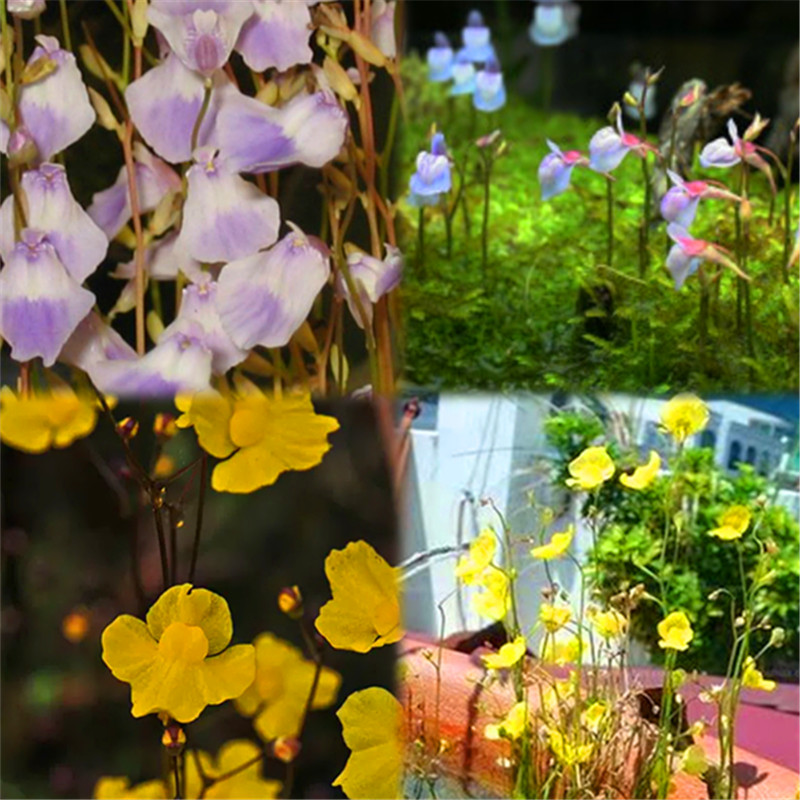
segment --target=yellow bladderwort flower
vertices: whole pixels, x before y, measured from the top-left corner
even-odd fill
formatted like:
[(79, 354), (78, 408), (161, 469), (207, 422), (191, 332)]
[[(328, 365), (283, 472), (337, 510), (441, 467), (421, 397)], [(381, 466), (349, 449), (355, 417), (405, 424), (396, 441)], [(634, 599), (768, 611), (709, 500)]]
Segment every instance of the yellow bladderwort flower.
[(575, 663), (578, 659), (580, 652), (580, 641), (578, 637), (574, 635), (570, 635), (566, 637), (551, 635), (546, 637), (542, 650), (541, 657), (544, 662), (563, 666), (567, 664)]
[(106, 776), (100, 778), (95, 785), (93, 792), (94, 800), (166, 800), (171, 797), (165, 783), (160, 780), (153, 780), (131, 786), (129, 778), (118, 776)]
[(562, 556), (568, 549), (574, 536), (574, 526), (570, 525), (566, 531), (553, 534), (549, 542), (543, 545), (538, 546), (529, 551), (532, 557), (543, 560), (551, 560)]
[(548, 735), (550, 746), (557, 760), (566, 766), (572, 766), (578, 764), (584, 763), (590, 759), (593, 747), (592, 744), (588, 744), (578, 745), (567, 740), (559, 730), (555, 729), (548, 729)]
[(681, 770), (690, 775), (701, 776), (706, 772), (711, 764), (708, 759), (703, 748), (698, 744), (691, 744), (684, 752), (681, 759)]
[(745, 660), (743, 668), (742, 681), (742, 687), (770, 692), (774, 690), (777, 685), (775, 681), (764, 678), (762, 673), (756, 667), (755, 661), (752, 656), (748, 656)]
[(478, 581), (479, 576), (490, 566), (496, 550), (496, 537), (494, 532), (490, 527), (482, 530), (477, 538), (470, 544), (469, 553), (459, 559), (454, 573), (466, 584), (472, 584)]
[[(262, 751), (257, 744), (248, 740), (234, 740), (226, 743), (220, 748), (215, 759), (205, 751), (197, 751), (196, 756), (192, 753), (187, 753), (184, 758), (185, 777), (182, 796), (188, 798), (206, 798), (210, 800), (223, 800), (227, 798), (262, 798), (266, 800), (279, 797), (282, 786), (281, 781), (262, 778), (262, 761), (256, 759)], [(234, 772), (231, 776), (220, 781), (216, 781), (203, 791), (203, 774), (212, 779)], [(169, 797), (175, 797), (173, 782)], [(253, 762), (243, 769), (238, 769), (249, 762)], [(197, 767), (199, 761), (202, 774)]]
[(504, 738), (515, 740), (520, 738), (523, 734), (528, 723), (529, 715), (527, 705), (525, 701), (520, 701), (514, 705), (500, 722), (487, 724), (484, 731), (485, 738), (491, 740), (497, 740)]
[(636, 490), (642, 490), (646, 488), (654, 481), (658, 474), (661, 464), (661, 460), (659, 454), (651, 449), (648, 461), (645, 465), (637, 466), (632, 474), (621, 473), (619, 480), (621, 484), (628, 488)]
[(332, 599), (323, 606), (315, 622), (316, 630), (335, 648), (364, 653), (376, 647), (395, 643), (405, 635), (401, 625), (399, 594), (396, 571), (366, 541), (350, 542), (343, 550), (332, 550), (325, 560), (325, 571), (331, 587)]
[(184, 414), (175, 421), (179, 428), (194, 427), (201, 447), (216, 458), (225, 459), (213, 469), (211, 485), (217, 492), (248, 493), (274, 483), (283, 472), (290, 470), (307, 470), (319, 464), (330, 447), (327, 436), (340, 427), (336, 418), (315, 413), (309, 394), (284, 394), (282, 398), (269, 397), (248, 381), (238, 378), (236, 391), (223, 394), (210, 390), (187, 396), (176, 396), (176, 405)]
[(660, 639), (658, 643), (662, 649), (672, 649), (680, 651), (684, 651), (688, 649), (689, 644), (693, 638), (694, 634), (688, 618), (684, 612), (680, 611), (670, 612), (658, 625), (657, 629)]
[(351, 694), (337, 712), (343, 729), (342, 736), (351, 753), (343, 770), (331, 785), (340, 787), (350, 800), (396, 798), (402, 797), (401, 781), (403, 761), (402, 706), (392, 694), (383, 688), (372, 687)]
[(503, 644), (496, 653), (482, 656), (482, 661), (487, 669), (493, 669), (497, 670), (510, 668), (520, 660), (524, 655), (526, 651), (526, 641), (524, 636), (518, 635), (513, 641)]
[[(299, 649), (269, 633), (262, 633), (254, 641), (256, 665), (254, 682), (234, 702), (237, 710), (245, 716), (255, 717), (253, 725), (258, 734), (267, 741), (283, 737), (295, 737), (299, 733), (305, 707), (313, 684), (316, 667), (312, 661), (305, 659)], [(335, 702), (341, 682), (341, 675), (324, 666), (320, 673), (311, 709), (325, 709)]]
[(751, 513), (745, 506), (739, 505), (735, 505), (728, 508), (718, 519), (719, 525), (720, 526), (708, 532), (708, 535), (727, 541), (738, 539), (745, 533), (751, 522)]
[(10, 387), (0, 388), (0, 439), (9, 446), (30, 453), (42, 453), (53, 447), (64, 448), (72, 444), (75, 440), (89, 435), (96, 427), (98, 408), (96, 398), (77, 394), (65, 383), (44, 392), (36, 392), (28, 396), (17, 395)]
[(705, 427), (709, 418), (709, 409), (700, 398), (692, 394), (679, 394), (668, 401), (661, 412), (661, 421), (663, 428), (671, 434), (675, 440), (680, 443), (684, 442), (687, 438)]
[(554, 633), (568, 624), (572, 616), (570, 607), (558, 606), (550, 604), (542, 604), (539, 613), (539, 620), (550, 633)]
[(584, 726), (593, 733), (597, 733), (604, 718), (609, 709), (608, 705), (599, 701), (596, 701), (586, 708), (581, 717)]
[(587, 448), (568, 465), (569, 472), (572, 477), (566, 480), (567, 486), (583, 490), (591, 490), (597, 488), (613, 476), (615, 469), (614, 464), (605, 447), (606, 446), (593, 446)]
[(471, 597), (471, 607), (474, 612), (481, 616), (497, 621), (502, 620), (509, 611), (511, 599), (510, 590), (510, 581), (504, 572), (498, 569), (492, 569), (481, 576), (479, 584), (484, 590)]
[(578, 677), (576, 671), (571, 671), (569, 677), (563, 680), (554, 680), (552, 684), (547, 686), (544, 690), (542, 696), (543, 703), (546, 708), (553, 708), (572, 699), (575, 695), (578, 682)]
[(232, 637), (232, 621), (227, 602), (220, 596), (204, 589), (194, 589), (189, 583), (169, 588), (148, 611), (146, 623), (130, 615), (121, 615), (106, 627), (102, 635), (103, 660), (117, 679), (131, 684), (132, 716), (138, 717), (157, 712), (165, 712), (182, 724), (196, 719), (207, 705), (215, 705), (240, 696), (253, 681), (255, 674), (255, 651), (251, 644), (228, 646)]
[(624, 615), (615, 609), (610, 609), (607, 611), (596, 612), (590, 615), (591, 623), (598, 634), (607, 640), (618, 638), (622, 636), (627, 632), (628, 622)]

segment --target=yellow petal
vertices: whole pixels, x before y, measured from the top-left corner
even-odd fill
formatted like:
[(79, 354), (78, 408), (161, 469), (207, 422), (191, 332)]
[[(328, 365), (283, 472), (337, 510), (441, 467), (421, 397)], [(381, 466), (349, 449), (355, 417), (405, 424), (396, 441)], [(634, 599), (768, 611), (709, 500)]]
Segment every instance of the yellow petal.
[(522, 658), (526, 651), (526, 641), (524, 636), (518, 635), (512, 642), (508, 642), (502, 645), (496, 654), (491, 654), (481, 657), (486, 668), (491, 669), (505, 669), (514, 665)]
[(505, 617), (510, 607), (510, 587), (508, 577), (500, 569), (494, 569), (481, 576), (480, 583), (484, 590), (470, 598), (471, 608), (479, 615), (498, 621)]
[(636, 490), (642, 490), (648, 487), (657, 476), (661, 463), (660, 457), (656, 451), (650, 451), (649, 460), (645, 465), (636, 467), (633, 473), (629, 475), (624, 473), (619, 478), (620, 482), (628, 488)]
[(691, 435), (704, 428), (707, 423), (709, 416), (708, 407), (697, 396), (690, 394), (679, 394), (668, 401), (661, 412), (661, 421), (664, 428), (679, 442), (683, 442)]
[(149, 632), (144, 622), (130, 615), (121, 615), (109, 624), (103, 632), (101, 639), (102, 647), (102, 659), (116, 678), (128, 682), (137, 679), (153, 668), (158, 655), (158, 644)]
[(202, 629), (208, 640), (209, 655), (214, 655), (222, 651), (232, 639), (232, 620), (227, 601), (219, 595), (202, 588), (194, 588), (188, 583), (171, 587), (159, 597), (147, 613), (147, 626), (152, 636), (159, 640), (165, 629), (174, 622), (182, 622), (188, 625), (196, 625)]
[(201, 666), (206, 684), (204, 692), (207, 703), (213, 705), (219, 704), (230, 699), (234, 699), (243, 693), (252, 682), (255, 675), (255, 652), (253, 646), (249, 644), (242, 644), (230, 647), (222, 653), (206, 659)]
[(487, 528), (481, 531), (479, 535), (470, 545), (469, 554), (460, 559), (455, 569), (455, 575), (468, 585), (475, 582), (480, 574), (491, 564), (496, 548), (496, 538), (493, 530)]
[(567, 466), (572, 478), (567, 480), (567, 485), (584, 490), (594, 489), (613, 476), (615, 469), (613, 462), (604, 446), (593, 446), (585, 449)]
[(176, 421), (179, 427), (194, 426), (201, 447), (210, 454), (218, 458), (226, 458), (236, 449), (230, 438), (229, 431), (230, 420), (233, 413), (233, 404), (232, 400), (215, 391), (204, 391), (192, 395), (190, 401), (184, 396), (176, 396), (176, 406), (185, 413)]
[(96, 783), (93, 794), (94, 800), (165, 800), (173, 795), (167, 793), (167, 788), (163, 781), (157, 780), (148, 781), (131, 787), (127, 777), (102, 777)]
[(393, 695), (383, 688), (372, 687), (350, 695), (337, 713), (343, 727), (343, 739), (352, 752), (343, 770), (332, 784), (341, 788), (350, 800), (396, 798), (401, 797), (401, 777), (403, 762), (401, 739), (402, 707)]
[(344, 550), (333, 550), (325, 560), (325, 570), (334, 598), (323, 606), (315, 622), (316, 629), (334, 648), (365, 652), (373, 648), (400, 641), (404, 634), (401, 625), (396, 571), (365, 542), (350, 542)]
[(566, 531), (553, 534), (549, 542), (543, 545), (533, 548), (530, 552), (532, 557), (544, 560), (550, 560), (561, 556), (567, 551), (572, 541), (574, 534), (574, 526), (570, 525)]
[[(252, 798), (278, 798), (282, 785), (280, 781), (262, 779), (262, 762), (256, 761), (251, 765), (230, 777), (213, 785), (203, 796), (209, 800), (252, 800)], [(214, 776), (228, 773), (255, 759), (262, 750), (253, 742), (248, 740), (234, 740), (223, 745), (218, 752), (215, 768), (210, 774)]]

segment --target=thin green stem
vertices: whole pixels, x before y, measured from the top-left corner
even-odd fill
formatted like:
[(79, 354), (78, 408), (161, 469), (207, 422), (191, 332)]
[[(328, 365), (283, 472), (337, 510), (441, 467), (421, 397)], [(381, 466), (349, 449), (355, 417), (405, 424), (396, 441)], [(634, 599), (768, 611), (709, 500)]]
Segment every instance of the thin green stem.
[(607, 223), (608, 238), (607, 245), (607, 264), (609, 267), (613, 266), (614, 248), (614, 201), (613, 178), (610, 176), (606, 176)]
[(791, 180), (794, 156), (795, 142), (795, 138), (794, 134), (790, 134), (787, 158), (787, 164), (784, 182), (784, 244), (782, 262), (782, 277), (784, 283), (788, 283), (789, 278), (788, 265), (791, 249), (791, 196), (792, 184)]
[(426, 271), (425, 264), (425, 249), (424, 226), (425, 219), (424, 210), (424, 206), (420, 205), (418, 215), (417, 238), (417, 262), (419, 269), (419, 273), (420, 277), (424, 277)]
[(191, 151), (193, 152), (197, 146), (198, 139), (202, 122), (209, 107), (213, 86), (209, 78), (205, 84), (203, 101), (192, 131), (191, 140)]
[(195, 574), (201, 536), (207, 479), (208, 463), (207, 454), (204, 452), (201, 458), (200, 477), (199, 491), (194, 538), (192, 550), (188, 580), (189, 584), (194, 584)]
[(63, 37), (65, 45), (65, 49), (72, 52), (72, 44), (66, 0), (59, 0), (60, 13)]
[(491, 174), (492, 160), (490, 155), (483, 153), (483, 167), (484, 199), (481, 240), (482, 242), (482, 268), (485, 284), (488, 285), (488, 243), (490, 200)]

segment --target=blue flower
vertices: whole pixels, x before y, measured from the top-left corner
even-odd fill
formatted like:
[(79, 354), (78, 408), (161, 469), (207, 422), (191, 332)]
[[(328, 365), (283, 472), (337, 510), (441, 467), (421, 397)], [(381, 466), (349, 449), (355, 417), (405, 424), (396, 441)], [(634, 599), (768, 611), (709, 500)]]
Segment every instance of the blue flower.
[(431, 152), (423, 151), (418, 154), (416, 164), (416, 171), (411, 177), (409, 183), (410, 194), (409, 203), (414, 206), (437, 205), (442, 195), (450, 190), (452, 186), (450, 161), (447, 152), (445, 138), (442, 133), (435, 133), (432, 138)]
[(476, 74), (476, 87), (473, 96), (473, 103), (476, 109), (486, 112), (494, 112), (506, 104), (506, 93), (503, 80), (503, 76), (498, 62), (494, 59), (490, 59), (483, 69)]
[(540, 46), (559, 46), (577, 33), (577, 19), (580, 12), (576, 3), (546, 2), (536, 4), (533, 20), (529, 29), (529, 36), (534, 43)]
[(588, 165), (588, 159), (578, 151), (571, 151), (563, 152), (551, 141), (547, 139), (547, 144), (551, 151), (541, 161), (538, 171), (542, 200), (548, 200), (565, 191), (569, 186), (572, 169), (578, 165)]
[(454, 54), (448, 38), (441, 32), (435, 33), (435, 45), (427, 51), (427, 61), (429, 73), (429, 80), (433, 82), (445, 82), (450, 80), (454, 58)]
[(489, 29), (484, 23), (483, 18), (479, 11), (474, 10), (469, 13), (467, 24), (462, 30), (462, 40), (463, 48), (459, 52), (475, 63), (486, 63), (495, 56), (494, 49), (490, 42), (491, 34)]
[(461, 51), (455, 58), (451, 68), (451, 75), (453, 82), (449, 94), (455, 96), (468, 94), (470, 95), (474, 93), (476, 85), (476, 72), (473, 63)]

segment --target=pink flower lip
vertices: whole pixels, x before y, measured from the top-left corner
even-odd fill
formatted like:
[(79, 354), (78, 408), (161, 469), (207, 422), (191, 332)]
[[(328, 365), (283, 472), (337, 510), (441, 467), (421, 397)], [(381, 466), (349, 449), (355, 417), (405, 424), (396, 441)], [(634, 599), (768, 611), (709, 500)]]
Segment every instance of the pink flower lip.
[(702, 255), (709, 245), (706, 241), (689, 237), (678, 236), (676, 239), (682, 250), (689, 256), (697, 256)]
[(585, 159), (581, 152), (576, 150), (571, 150), (563, 153), (563, 159), (565, 163), (572, 165), (580, 163)]
[(698, 180), (699, 181), (684, 182), (683, 187), (691, 197), (695, 197), (702, 196), (709, 188), (709, 184), (704, 181)]
[(633, 148), (640, 146), (642, 143), (640, 139), (634, 135), (626, 132), (621, 132), (621, 141), (626, 147)]

